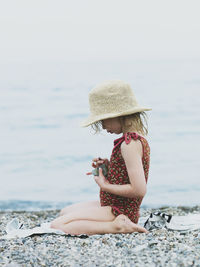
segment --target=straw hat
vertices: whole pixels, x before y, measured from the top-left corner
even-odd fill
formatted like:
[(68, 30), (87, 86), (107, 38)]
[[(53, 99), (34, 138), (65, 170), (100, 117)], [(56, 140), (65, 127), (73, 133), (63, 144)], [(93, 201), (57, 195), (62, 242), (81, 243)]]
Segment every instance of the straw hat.
[(151, 108), (141, 107), (137, 102), (130, 85), (120, 80), (114, 80), (110, 81), (107, 81), (100, 84), (93, 88), (89, 94), (89, 99), (90, 109), (91, 115), (81, 124), (84, 128), (94, 123), (105, 119), (117, 117), (125, 115), (133, 114), (139, 112), (151, 110)]

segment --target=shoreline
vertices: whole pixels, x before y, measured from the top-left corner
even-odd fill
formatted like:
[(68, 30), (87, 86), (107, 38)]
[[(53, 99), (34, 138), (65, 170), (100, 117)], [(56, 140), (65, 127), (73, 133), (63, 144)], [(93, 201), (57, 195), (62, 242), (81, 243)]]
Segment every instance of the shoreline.
[[(176, 231), (171, 231), (164, 229), (150, 231), (149, 234), (130, 233), (132, 234), (114, 234), (96, 235), (85, 238), (64, 236), (48, 234), (40, 235), (35, 235), (31, 237), (22, 238), (7, 240), (0, 239), (0, 266), (27, 266), (88, 266), (145, 266), (200, 266), (200, 230), (184, 233), (180, 233)], [(10, 220), (16, 217), (24, 224), (23, 228), (31, 228), (39, 225), (44, 222), (48, 222), (54, 219), (58, 214), (59, 210), (45, 210), (41, 211), (0, 211), (0, 236), (5, 234), (5, 226)], [(175, 215), (200, 214), (200, 206), (189, 207), (185, 206), (177, 207), (160, 207), (159, 209), (141, 208), (141, 217), (149, 216), (151, 212), (159, 210), (168, 214)]]

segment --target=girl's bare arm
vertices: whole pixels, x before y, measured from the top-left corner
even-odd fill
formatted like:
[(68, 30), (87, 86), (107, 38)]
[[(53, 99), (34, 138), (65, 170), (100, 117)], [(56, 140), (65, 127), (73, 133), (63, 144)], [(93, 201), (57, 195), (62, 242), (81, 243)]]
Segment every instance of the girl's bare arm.
[[(124, 142), (122, 143), (121, 148), (121, 152), (125, 162), (129, 176), (130, 184), (121, 185), (117, 185), (111, 184), (106, 180), (102, 177), (102, 173), (100, 173), (100, 176), (96, 177), (95, 180), (103, 190), (111, 193), (114, 194), (125, 197), (143, 197), (146, 193), (146, 184), (144, 172), (142, 162), (142, 146), (139, 140), (135, 141), (132, 140), (128, 145)], [(100, 177), (100, 179), (97, 178)]]

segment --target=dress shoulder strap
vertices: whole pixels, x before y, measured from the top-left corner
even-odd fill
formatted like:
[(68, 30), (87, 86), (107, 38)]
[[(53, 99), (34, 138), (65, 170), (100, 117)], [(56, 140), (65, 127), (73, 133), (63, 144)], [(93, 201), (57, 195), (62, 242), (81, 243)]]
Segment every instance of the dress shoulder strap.
[(123, 136), (119, 138), (114, 141), (114, 149), (117, 147), (124, 141), (125, 141), (127, 145), (128, 144), (130, 143), (132, 138), (135, 140), (136, 140), (140, 137), (137, 133), (131, 132), (133, 133), (129, 132), (127, 134), (126, 132)]
[(149, 146), (147, 140), (145, 138), (134, 132), (128, 132), (126, 133), (121, 137), (115, 140), (114, 141), (114, 146), (112, 154), (114, 154), (119, 148), (121, 144), (125, 141), (126, 144), (129, 144), (133, 138), (135, 140), (140, 140), (140, 141), (142, 144), (143, 150), (143, 154), (145, 154), (146, 149), (149, 150)]
[(136, 140), (140, 137), (139, 136), (137, 133), (133, 132), (129, 132), (124, 134), (124, 139), (127, 145), (128, 144), (130, 143), (132, 138), (135, 140)]

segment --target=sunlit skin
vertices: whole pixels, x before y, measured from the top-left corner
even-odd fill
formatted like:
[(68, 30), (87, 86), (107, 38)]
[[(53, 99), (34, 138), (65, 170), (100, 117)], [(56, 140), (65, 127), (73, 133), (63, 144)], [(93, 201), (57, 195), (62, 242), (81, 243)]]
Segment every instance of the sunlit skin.
[[(61, 210), (60, 216), (51, 223), (51, 228), (59, 229), (70, 234), (86, 234), (91, 235), (95, 234), (118, 233), (125, 233), (138, 232), (149, 233), (146, 229), (134, 223), (126, 216), (122, 214), (116, 217), (113, 215), (111, 206), (101, 206), (100, 201), (92, 201), (85, 203), (80, 203), (68, 206)], [(130, 184), (120, 185), (114, 184), (110, 184), (103, 174), (101, 167), (99, 170), (99, 176), (94, 176), (94, 179), (99, 188), (110, 193), (125, 197), (143, 197), (146, 193), (146, 184), (142, 162), (143, 151), (142, 146), (139, 140), (132, 141), (127, 145), (124, 141), (121, 145), (121, 152), (127, 167), (127, 171), (129, 176)], [(102, 121), (102, 128), (112, 134), (120, 134), (133, 129), (123, 129), (119, 118), (110, 118)], [(105, 158), (93, 158), (92, 165), (93, 168), (99, 167), (103, 163), (109, 166), (109, 160)], [(92, 174), (90, 172), (86, 174)]]

